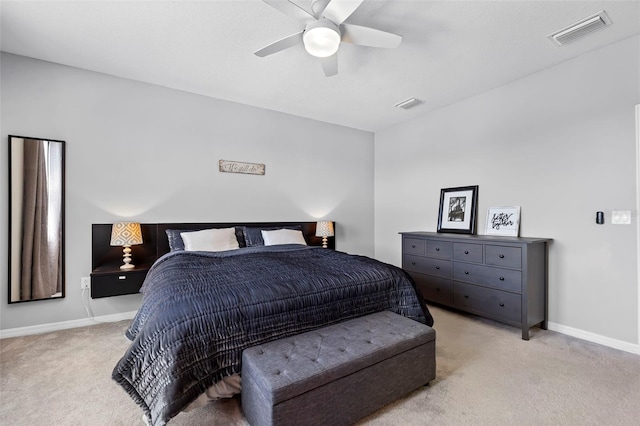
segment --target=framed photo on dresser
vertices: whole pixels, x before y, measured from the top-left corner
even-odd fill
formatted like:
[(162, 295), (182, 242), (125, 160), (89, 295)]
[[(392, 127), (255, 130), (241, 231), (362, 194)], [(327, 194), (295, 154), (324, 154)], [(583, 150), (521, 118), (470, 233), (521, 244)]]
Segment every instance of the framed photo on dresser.
[(449, 233), (472, 234), (476, 233), (477, 208), (478, 186), (472, 186), (449, 188), (441, 189), (437, 232), (442, 233)]
[(512, 236), (517, 237), (519, 233), (520, 206), (509, 206), (507, 207), (490, 207), (487, 214), (486, 235), (495, 235)]

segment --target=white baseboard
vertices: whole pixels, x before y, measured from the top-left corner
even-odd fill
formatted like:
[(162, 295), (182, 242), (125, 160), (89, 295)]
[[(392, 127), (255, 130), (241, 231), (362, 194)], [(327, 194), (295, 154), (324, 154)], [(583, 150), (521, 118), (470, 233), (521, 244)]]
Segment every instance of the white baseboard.
[[(123, 320), (131, 319), (135, 316), (136, 311), (107, 315), (91, 318), (87, 318), (39, 325), (0, 330), (0, 339), (30, 335), (67, 329), (87, 326), (105, 322), (115, 322)], [(560, 324), (549, 322), (548, 329), (554, 331), (584, 340), (610, 347), (616, 349), (640, 355), (640, 345), (622, 341)]]
[(31, 326), (21, 327), (10, 329), (0, 330), (0, 339), (30, 335), (73, 328), (82, 327), (107, 322), (115, 322), (123, 320), (131, 319), (135, 316), (136, 311), (106, 315), (97, 317), (51, 323)]
[(548, 329), (554, 331), (574, 337), (620, 350), (640, 355), (640, 345), (614, 339), (593, 333), (567, 326), (551, 322), (548, 322)]

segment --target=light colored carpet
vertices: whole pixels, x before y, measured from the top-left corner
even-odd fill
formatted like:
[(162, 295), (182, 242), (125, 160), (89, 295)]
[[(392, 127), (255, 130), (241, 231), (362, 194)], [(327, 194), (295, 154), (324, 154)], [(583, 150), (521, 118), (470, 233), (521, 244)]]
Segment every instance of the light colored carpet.
[[(438, 308), (432, 308), (437, 336), (437, 379), (428, 386), (418, 390), (362, 420), (358, 425), (638, 425), (640, 417), (640, 357), (549, 331), (535, 329), (529, 342), (521, 340), (519, 329)], [(110, 377), (112, 369), (129, 344), (122, 335), (129, 322), (125, 321), (38, 335), (0, 340), (0, 425), (142, 425), (142, 411)], [(247, 425), (237, 398), (217, 402), (191, 412), (179, 414), (169, 425)]]

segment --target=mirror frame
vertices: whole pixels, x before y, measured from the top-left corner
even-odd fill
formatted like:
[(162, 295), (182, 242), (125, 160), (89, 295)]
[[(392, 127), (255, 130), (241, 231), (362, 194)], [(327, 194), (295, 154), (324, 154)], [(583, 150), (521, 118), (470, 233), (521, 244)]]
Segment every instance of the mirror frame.
[[(47, 300), (57, 300), (65, 298), (66, 288), (65, 265), (65, 206), (66, 168), (65, 164), (66, 150), (66, 141), (44, 138), (39, 138), (15, 135), (8, 135), (8, 199), (8, 278), (8, 304)], [(13, 262), (12, 241), (16, 232), (12, 225), (13, 218), (12, 211), (12, 200), (13, 196), (12, 181), (13, 166), (12, 161), (12, 147), (14, 139), (26, 139), (61, 143), (61, 179), (60, 186), (61, 190), (60, 211), (60, 263), (61, 295), (53, 297), (34, 298), (26, 300), (12, 300), (12, 266)], [(22, 236), (22, 231), (18, 231)]]

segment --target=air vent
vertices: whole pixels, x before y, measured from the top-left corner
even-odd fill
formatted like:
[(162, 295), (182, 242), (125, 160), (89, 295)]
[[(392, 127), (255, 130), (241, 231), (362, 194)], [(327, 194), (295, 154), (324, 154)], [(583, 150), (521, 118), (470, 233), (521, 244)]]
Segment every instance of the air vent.
[(574, 24), (548, 36), (550, 40), (554, 41), (557, 45), (561, 46), (571, 42), (592, 32), (605, 27), (611, 25), (611, 21), (604, 10), (601, 11), (582, 20)]
[(410, 98), (400, 102), (393, 106), (407, 110), (420, 104), (424, 102), (416, 98)]

